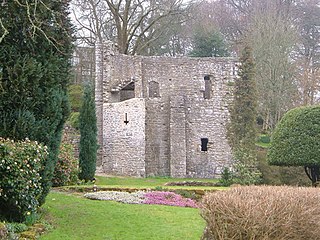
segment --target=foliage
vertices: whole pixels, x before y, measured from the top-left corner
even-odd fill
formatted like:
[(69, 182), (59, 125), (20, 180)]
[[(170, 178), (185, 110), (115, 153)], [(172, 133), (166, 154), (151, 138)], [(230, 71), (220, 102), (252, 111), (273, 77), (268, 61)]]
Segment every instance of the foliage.
[(202, 239), (215, 239), (220, 240), (231, 239), (254, 239), (258, 240), (289, 239), (315, 239), (319, 238), (320, 230), (320, 222), (317, 220), (320, 213), (320, 196), (317, 189), (313, 188), (282, 187), (252, 186), (233, 188), (227, 191), (218, 191), (214, 193), (207, 194), (203, 199), (202, 215), (208, 224)]
[(267, 157), (270, 164), (282, 166), (320, 166), (320, 105), (315, 106), (303, 107), (293, 109), (286, 113), (277, 126), (273, 133), (271, 146), (269, 149)]
[(310, 186), (310, 181), (304, 172), (304, 171), (303, 167), (286, 167), (272, 166), (267, 163), (266, 154), (267, 156), (267, 149), (265, 149), (259, 148), (257, 152), (258, 165), (257, 167), (261, 173), (262, 175), (262, 184), (273, 185), (280, 185), (303, 186)]
[(261, 174), (259, 172), (256, 168), (257, 161), (256, 160), (256, 149), (255, 145), (256, 137), (256, 123), (257, 107), (256, 90), (255, 79), (254, 64), (252, 56), (252, 51), (250, 47), (245, 47), (243, 50), (242, 55), (240, 59), (241, 65), (239, 69), (239, 78), (235, 80), (235, 84), (233, 104), (230, 110), (230, 122), (228, 126), (228, 139), (232, 149), (233, 158), (235, 162), (233, 168), (233, 182), (245, 185), (259, 183)]
[(93, 94), (91, 87), (87, 85), (84, 90), (83, 104), (80, 111), (80, 130), (81, 138), (80, 136), (79, 159), (79, 178), (88, 181), (93, 180), (96, 168), (96, 158), (98, 146), (97, 141), (97, 130), (95, 108), (95, 104)]
[(231, 177), (230, 181), (234, 184), (249, 185), (260, 184), (262, 181), (262, 174), (258, 168), (256, 167), (258, 166), (256, 150), (254, 149), (255, 150), (250, 149), (243, 145), (242, 146), (244, 147), (240, 148), (233, 149), (233, 155), (234, 159), (233, 168), (231, 173)]
[(261, 134), (260, 136), (259, 134), (258, 142), (265, 143), (270, 143), (270, 136), (265, 134)]
[(242, 55), (240, 59), (241, 65), (239, 69), (239, 78), (235, 79), (234, 93), (234, 97), (233, 104), (230, 111), (230, 124), (228, 130), (228, 137), (231, 147), (234, 149), (245, 147), (249, 149), (255, 149), (256, 132), (257, 98), (255, 79), (254, 64), (252, 56), (252, 51), (250, 47), (245, 47), (243, 50)]
[(82, 104), (83, 88), (84, 87), (80, 84), (72, 84), (68, 87), (68, 91), (69, 99), (70, 103), (72, 112), (79, 112)]
[(77, 130), (79, 130), (79, 123), (80, 125), (79, 121), (80, 113), (78, 112), (71, 112), (69, 118), (68, 117), (67, 123), (68, 123), (74, 128)]
[(227, 186), (225, 187), (232, 185), (233, 181), (233, 175), (231, 171), (227, 168), (224, 168), (222, 172), (221, 177), (219, 180), (219, 184), (223, 185), (221, 186)]
[(199, 198), (203, 197), (198, 195), (193, 191), (190, 191), (182, 189), (178, 189), (173, 191), (171, 189), (171, 192), (175, 192), (177, 194), (182, 196), (182, 197), (191, 199), (195, 200), (199, 200)]
[(12, 140), (6, 140), (0, 137), (0, 175), (2, 176), (0, 180), (0, 216), (2, 216), (9, 220), (20, 221), (18, 222), (24, 221), (31, 215), (35, 214), (39, 206), (39, 198), (41, 195), (42, 189), (40, 172), (42, 171), (43, 165), (47, 156), (47, 148), (40, 144), (28, 140), (15, 142)]
[(73, 145), (69, 144), (61, 144), (60, 147), (60, 153), (59, 151), (58, 161), (54, 172), (54, 176), (52, 180), (52, 183), (54, 187), (58, 186), (73, 185), (77, 184), (78, 180), (78, 162), (74, 155)]
[(63, 125), (69, 113), (69, 107), (67, 95), (67, 87), (71, 65), (72, 46), (71, 25), (68, 16), (68, 1), (58, 1), (40, 0), (37, 5), (34, 1), (6, 1), (2, 3), (0, 17), (2, 25), (8, 32), (1, 42), (0, 55), (0, 136), (16, 140), (28, 138), (42, 143), (48, 147), (49, 155), (41, 172), (42, 191), (39, 200), (42, 204), (49, 191), (54, 168), (57, 158)]
[(205, 31), (207, 30), (197, 28), (197, 29), (193, 37), (193, 50), (191, 51), (189, 55), (193, 57), (225, 57), (229, 56), (228, 50), (227, 49), (226, 44), (221, 33), (215, 30), (213, 31)]
[(18, 223), (14, 222), (12, 223), (6, 223), (6, 226), (8, 230), (8, 232), (15, 233), (20, 233), (27, 230), (28, 228), (28, 226), (27, 225), (23, 223)]
[(320, 144), (318, 140), (320, 137), (320, 105), (317, 106), (312, 106), (293, 109), (286, 113), (277, 126), (273, 134), (273, 140), (267, 156), (269, 163), (273, 165), (284, 166), (304, 166), (306, 174), (312, 182), (315, 187), (320, 180)]

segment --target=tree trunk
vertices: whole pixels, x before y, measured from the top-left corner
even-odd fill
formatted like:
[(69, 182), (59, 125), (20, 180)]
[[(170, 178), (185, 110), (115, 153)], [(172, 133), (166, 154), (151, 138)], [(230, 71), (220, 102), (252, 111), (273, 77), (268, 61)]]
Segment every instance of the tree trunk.
[(312, 182), (312, 186), (317, 187), (318, 184), (320, 179), (320, 167), (318, 166), (313, 166), (309, 167), (305, 166), (305, 171), (307, 175)]

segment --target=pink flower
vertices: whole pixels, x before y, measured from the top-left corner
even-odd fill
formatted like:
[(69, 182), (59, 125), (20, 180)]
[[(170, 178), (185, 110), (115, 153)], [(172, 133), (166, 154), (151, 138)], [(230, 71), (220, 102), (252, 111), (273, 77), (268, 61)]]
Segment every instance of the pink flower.
[(145, 193), (144, 197), (145, 197), (144, 203), (147, 204), (154, 204), (165, 205), (174, 206), (187, 207), (198, 208), (196, 202), (191, 199), (182, 197), (182, 196), (172, 192), (168, 192), (152, 191), (154, 192), (149, 192)]

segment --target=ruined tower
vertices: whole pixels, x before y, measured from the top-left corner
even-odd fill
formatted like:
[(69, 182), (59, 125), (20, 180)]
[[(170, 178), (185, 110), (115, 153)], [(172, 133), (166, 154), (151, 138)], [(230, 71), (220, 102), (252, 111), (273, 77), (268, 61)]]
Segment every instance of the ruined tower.
[(229, 104), (232, 100), (232, 91), (234, 80), (237, 76), (237, 59), (231, 58), (206, 58), (130, 56), (117, 53), (113, 45), (109, 43), (96, 45), (97, 72), (96, 83), (96, 101), (98, 129), (98, 136), (100, 147), (98, 163), (106, 173), (115, 175), (144, 176), (161, 176), (211, 178), (218, 177), (221, 173), (224, 167), (229, 167), (231, 163), (231, 151), (226, 138), (226, 127), (229, 120)]

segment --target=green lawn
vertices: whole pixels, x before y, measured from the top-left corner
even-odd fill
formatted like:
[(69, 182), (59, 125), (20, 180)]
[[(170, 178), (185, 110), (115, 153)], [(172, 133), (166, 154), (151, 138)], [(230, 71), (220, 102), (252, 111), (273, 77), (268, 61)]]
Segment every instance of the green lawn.
[(42, 240), (55, 240), (59, 239), (70, 240), (91, 240), (148, 240), (186, 240), (199, 239), (205, 226), (205, 222), (200, 216), (198, 209), (155, 205), (137, 205), (125, 204), (108, 201), (98, 201), (86, 199), (80, 196), (63, 193), (53, 192), (48, 195), (44, 208), (48, 212), (47, 215), (55, 228), (39, 238)]
[(194, 181), (211, 182), (215, 183), (219, 181), (216, 179), (193, 179), (169, 178), (161, 177), (145, 178), (123, 177), (106, 177), (96, 176), (96, 186), (107, 187), (132, 188), (150, 188), (152, 189), (157, 187), (175, 189), (205, 189), (203, 190), (210, 189), (225, 189), (222, 187), (216, 187), (194, 186), (190, 187), (186, 186), (165, 186), (166, 183), (171, 182)]

